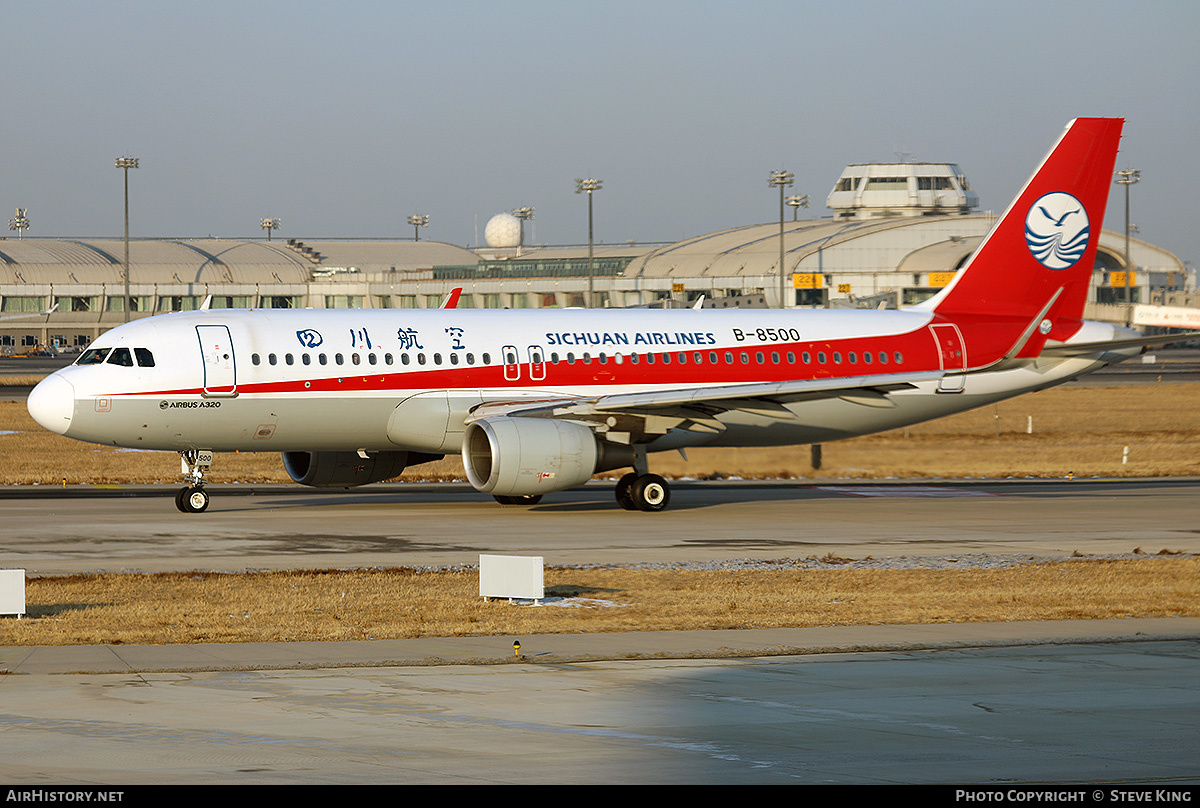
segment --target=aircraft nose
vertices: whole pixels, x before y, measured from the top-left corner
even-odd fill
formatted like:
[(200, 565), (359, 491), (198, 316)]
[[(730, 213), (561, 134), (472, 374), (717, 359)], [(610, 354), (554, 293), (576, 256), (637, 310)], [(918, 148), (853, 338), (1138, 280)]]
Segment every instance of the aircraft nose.
[(71, 424), (74, 409), (75, 393), (73, 385), (67, 380), (58, 375), (54, 374), (41, 381), (30, 393), (27, 400), (27, 408), (32, 418), (45, 429), (60, 434), (66, 434)]

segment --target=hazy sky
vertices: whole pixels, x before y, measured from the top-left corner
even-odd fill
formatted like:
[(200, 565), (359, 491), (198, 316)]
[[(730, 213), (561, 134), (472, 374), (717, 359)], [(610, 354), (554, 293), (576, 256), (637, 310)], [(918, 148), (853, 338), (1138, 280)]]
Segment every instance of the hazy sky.
[[(258, 237), (260, 217), (280, 217), (281, 237), (412, 237), (408, 214), (432, 216), (422, 237), (472, 247), (492, 214), (523, 205), (536, 207), (536, 241), (557, 244), (586, 242), (586, 199), (574, 193), (574, 177), (602, 178), (595, 200), (597, 241), (665, 241), (778, 217), (778, 196), (766, 183), (772, 169), (795, 172), (795, 192), (813, 196), (812, 217), (829, 215), (824, 199), (846, 163), (910, 159), (960, 163), (980, 196), (982, 209), (1002, 210), (1072, 116), (1119, 116), (1127, 119), (1119, 165), (1141, 169), (1131, 214), (1143, 237), (1193, 262), (1200, 258), (1200, 234), (1194, 205), (1200, 177), (1196, 154), (1200, 123), (1200, 3), (1193, 2), (678, 2), (270, 2), (210, 0), (206, 3), (1, 1), (0, 212), (5, 223), (17, 206), (28, 208), (32, 236), (119, 236), (122, 232), (122, 178), (115, 157), (138, 156), (141, 168), (130, 172), (132, 235)], [(1123, 196), (1115, 186), (1106, 226), (1122, 227)]]

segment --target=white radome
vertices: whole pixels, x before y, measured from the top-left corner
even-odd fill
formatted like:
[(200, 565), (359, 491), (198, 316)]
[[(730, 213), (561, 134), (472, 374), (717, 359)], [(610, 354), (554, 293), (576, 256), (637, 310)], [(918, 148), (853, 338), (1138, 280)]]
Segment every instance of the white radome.
[(486, 224), (484, 236), (488, 246), (496, 248), (513, 248), (521, 246), (521, 221), (509, 213), (499, 213), (491, 218)]

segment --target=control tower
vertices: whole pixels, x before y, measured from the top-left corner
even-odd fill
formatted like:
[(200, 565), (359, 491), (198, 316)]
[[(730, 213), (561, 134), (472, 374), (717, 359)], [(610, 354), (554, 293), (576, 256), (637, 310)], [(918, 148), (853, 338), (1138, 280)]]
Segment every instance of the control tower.
[(978, 197), (971, 189), (959, 165), (946, 163), (869, 163), (848, 165), (827, 198), (827, 206), (833, 210), (835, 220), (848, 220), (959, 214), (967, 214), (978, 205)]

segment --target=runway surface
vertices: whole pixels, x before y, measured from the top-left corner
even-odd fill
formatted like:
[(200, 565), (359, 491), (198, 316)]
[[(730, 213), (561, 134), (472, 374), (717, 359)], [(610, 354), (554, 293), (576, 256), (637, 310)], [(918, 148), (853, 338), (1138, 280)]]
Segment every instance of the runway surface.
[[(249, 783), (932, 783), (1170, 784), (1200, 782), (1200, 624), (1184, 621), (874, 627), (796, 630), (785, 637), (727, 632), (521, 637), (528, 662), (500, 664), (513, 638), (444, 638), (397, 649), (373, 642), (312, 645), (0, 648), (0, 732), (7, 742), (0, 780), (22, 784)], [(290, 487), (215, 486), (209, 512), (185, 516), (174, 509), (172, 488), (0, 490), (0, 560), (36, 574), (99, 570), (248, 569), (476, 563), (480, 552), (544, 555), (547, 564), (825, 556), (886, 558), (988, 552), (1031, 556), (1200, 550), (1200, 480), (870, 483), (679, 483), (665, 513), (626, 512), (615, 506), (610, 485), (591, 485), (549, 497), (536, 507), (502, 507), (464, 485), (391, 485), (372, 491), (317, 493)], [(756, 642), (793, 655), (714, 660), (732, 647), (754, 651)]]
[(501, 506), (464, 484), (396, 484), (354, 491), (315, 492), (294, 487), (211, 486), (212, 504), (205, 514), (180, 514), (172, 504), (173, 487), (22, 491), (0, 489), (4, 528), (0, 549), (5, 564), (37, 574), (108, 571), (220, 570), (474, 564), (480, 553), (542, 555), (548, 564), (702, 561), (710, 559), (842, 556), (855, 558), (984, 553), (1055, 555), (1174, 551), (1200, 553), (1200, 479), (877, 483), (725, 482), (675, 483), (671, 509), (661, 513), (627, 512), (615, 505), (611, 484), (593, 484), (552, 495), (535, 507)]
[(1200, 743), (1196, 731), (1200, 692), (1195, 686), (1200, 641), (1188, 640), (817, 655), (734, 660), (677, 660), (463, 666), (0, 677), (0, 726), (5, 742), (0, 779), (11, 784), (272, 783), (638, 784), (973, 783), (1013, 788), (1021, 784), (1136, 783), (1158, 787), (1200, 781)]

